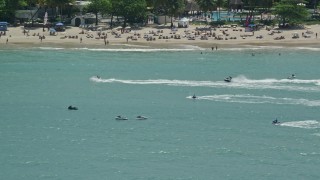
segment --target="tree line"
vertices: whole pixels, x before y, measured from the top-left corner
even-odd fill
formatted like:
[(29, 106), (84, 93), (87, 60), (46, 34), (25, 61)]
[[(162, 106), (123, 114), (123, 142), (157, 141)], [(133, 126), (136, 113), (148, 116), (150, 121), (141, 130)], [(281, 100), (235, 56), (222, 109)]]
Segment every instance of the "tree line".
[[(248, 0), (236, 1), (243, 3), (238, 6), (234, 7), (234, 0), (89, 0), (91, 3), (85, 9), (86, 12), (90, 12), (95, 14), (98, 19), (98, 14), (109, 15), (113, 21), (113, 17), (122, 17), (124, 27), (127, 23), (144, 22), (146, 19), (147, 13), (152, 13), (156, 15), (166, 15), (172, 17), (176, 17), (187, 13), (186, 7), (191, 3), (197, 5), (197, 11), (206, 12), (210, 12), (216, 10), (220, 11), (221, 7), (228, 10), (232, 8), (237, 8), (240, 6), (245, 9), (250, 13), (272, 12), (273, 14), (277, 15), (279, 22), (283, 25), (290, 23), (298, 23), (304, 20), (308, 15), (307, 8), (316, 8), (318, 4), (318, 0)], [(4, 21), (13, 22), (15, 17), (16, 10), (23, 9), (27, 9), (31, 7), (46, 8), (53, 8), (58, 7), (61, 9), (68, 7), (74, 8), (74, 6), (69, 6), (76, 1), (74, 0), (0, 0), (0, 21)], [(97, 18), (95, 22), (99, 22)], [(172, 18), (171, 19), (171, 25), (172, 23)]]

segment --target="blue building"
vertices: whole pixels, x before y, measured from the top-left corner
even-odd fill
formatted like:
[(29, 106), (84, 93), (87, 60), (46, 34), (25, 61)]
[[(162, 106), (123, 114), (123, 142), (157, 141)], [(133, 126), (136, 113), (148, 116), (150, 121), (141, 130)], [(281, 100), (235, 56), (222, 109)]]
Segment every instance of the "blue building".
[(7, 31), (7, 24), (9, 23), (5, 22), (0, 22), (0, 31)]

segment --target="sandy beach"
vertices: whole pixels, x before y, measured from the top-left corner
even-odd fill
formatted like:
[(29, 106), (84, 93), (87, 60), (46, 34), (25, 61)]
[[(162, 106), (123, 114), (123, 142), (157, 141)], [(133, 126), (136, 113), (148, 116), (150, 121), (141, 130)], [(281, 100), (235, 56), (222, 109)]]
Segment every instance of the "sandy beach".
[[(180, 48), (184, 46), (193, 46), (212, 49), (221, 48), (234, 48), (248, 46), (274, 46), (297, 47), (319, 47), (320, 40), (317, 36), (320, 31), (320, 25), (315, 25), (309, 26), (299, 29), (289, 30), (260, 28), (262, 29), (252, 32), (245, 32), (245, 28), (241, 27), (232, 27), (228, 26), (216, 28), (211, 28), (204, 26), (192, 26), (185, 28), (179, 28), (174, 31), (167, 27), (145, 27), (137, 30), (133, 29), (119, 30), (121, 29), (111, 29), (96, 31), (90, 31), (76, 27), (67, 27), (65, 32), (57, 32), (52, 36), (48, 30), (49, 29), (37, 28), (9, 27), (5, 35), (2, 33), (0, 40), (0, 45), (9, 47), (14, 46), (37, 47), (52, 47), (75, 48), (109, 48), (113, 47), (124, 48)], [(293, 38), (296, 34), (297, 38)]]

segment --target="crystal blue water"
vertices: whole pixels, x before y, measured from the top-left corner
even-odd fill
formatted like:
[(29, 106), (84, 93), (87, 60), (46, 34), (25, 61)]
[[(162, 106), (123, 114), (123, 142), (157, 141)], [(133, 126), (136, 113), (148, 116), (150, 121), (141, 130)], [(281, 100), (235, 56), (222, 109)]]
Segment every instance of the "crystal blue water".
[(232, 22), (236, 21), (245, 20), (245, 16), (244, 18), (241, 18), (241, 17), (237, 15), (237, 13), (225, 11), (220, 11), (220, 14), (219, 11), (214, 11), (210, 13), (203, 13), (202, 16), (209, 17), (210, 17), (212, 21), (218, 21), (219, 19), (225, 21), (232, 21)]
[(213, 21), (218, 21), (220, 18), (220, 20), (229, 21), (239, 21), (242, 19), (238, 17), (234, 17), (237, 15), (236, 14), (232, 12), (222, 11), (221, 10), (220, 15), (218, 11), (213, 11), (211, 16)]
[[(65, 49), (43, 48), (19, 49), (0, 49), (0, 79), (1, 83), (0, 104), (0, 175), (1, 179), (139, 179), (170, 180), (187, 179), (319, 179), (320, 153), (320, 125), (319, 121), (320, 93), (319, 48), (269, 48), (261, 47), (242, 49), (197, 50), (187, 49), (180, 50), (134, 49)], [(80, 110), (74, 111), (66, 110), (69, 105), (77, 106)], [(135, 120), (136, 115), (148, 116), (148, 120)], [(117, 115), (126, 116), (129, 120), (114, 120)], [(229, 75), (233, 77), (231, 84), (222, 80)], [(276, 117), (282, 124), (274, 125), (270, 124)], [(293, 80), (286, 79), (293, 73), (298, 77)], [(194, 93), (198, 98), (192, 99)]]

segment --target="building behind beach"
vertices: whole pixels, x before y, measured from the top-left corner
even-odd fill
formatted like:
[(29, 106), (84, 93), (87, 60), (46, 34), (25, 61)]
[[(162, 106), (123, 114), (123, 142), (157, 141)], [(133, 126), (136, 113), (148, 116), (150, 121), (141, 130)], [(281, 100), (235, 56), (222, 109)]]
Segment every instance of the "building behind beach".
[(5, 22), (0, 22), (0, 31), (7, 31), (7, 24), (9, 23)]

